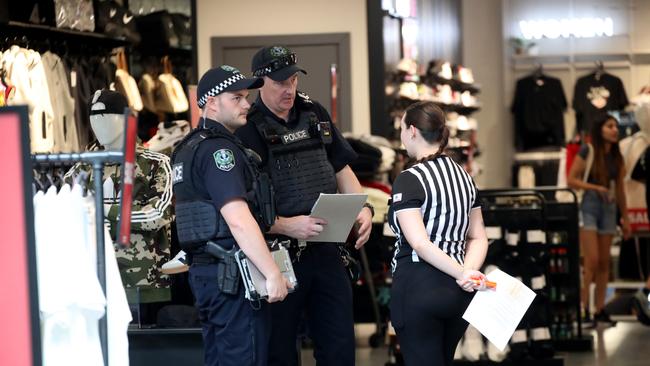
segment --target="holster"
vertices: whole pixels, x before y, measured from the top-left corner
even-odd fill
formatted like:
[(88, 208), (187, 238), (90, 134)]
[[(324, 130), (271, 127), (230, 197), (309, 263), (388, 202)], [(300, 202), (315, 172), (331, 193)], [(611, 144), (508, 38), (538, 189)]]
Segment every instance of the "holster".
[(239, 269), (235, 258), (235, 254), (238, 249), (236, 246), (228, 250), (216, 243), (208, 240), (205, 247), (205, 252), (217, 258), (218, 286), (221, 292), (234, 295), (238, 293), (239, 286), (241, 282)]
[(341, 245), (339, 248), (341, 258), (343, 263), (347, 270), (349, 276), (352, 282), (355, 283), (360, 279), (362, 270), (360, 263), (355, 259), (345, 247)]

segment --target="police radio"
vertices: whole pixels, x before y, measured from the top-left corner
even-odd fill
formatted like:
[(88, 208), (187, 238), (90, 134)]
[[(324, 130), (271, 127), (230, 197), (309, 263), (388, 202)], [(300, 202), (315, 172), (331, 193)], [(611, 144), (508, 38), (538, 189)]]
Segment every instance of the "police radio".
[(258, 197), (260, 212), (263, 223), (265, 226), (265, 231), (269, 230), (274, 223), (276, 218), (275, 203), (274, 190), (269, 177), (267, 173), (260, 173), (257, 180), (256, 192), (259, 196)]
[(319, 121), (316, 116), (312, 116), (310, 122), (310, 135), (314, 137), (319, 137), (324, 144), (329, 144), (332, 142), (332, 138), (331, 123), (328, 121)]
[(263, 131), (263, 133), (265, 141), (271, 145), (273, 145), (281, 143), (281, 136), (276, 133), (278, 132), (274, 130), (276, 129), (268, 128)]

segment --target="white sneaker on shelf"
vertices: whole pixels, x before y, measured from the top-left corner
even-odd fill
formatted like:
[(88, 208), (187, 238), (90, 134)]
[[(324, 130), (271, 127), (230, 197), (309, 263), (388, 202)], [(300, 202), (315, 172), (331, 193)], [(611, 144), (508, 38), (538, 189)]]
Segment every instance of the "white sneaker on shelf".
[(400, 84), (399, 96), (402, 97), (407, 98), (413, 100), (417, 100), (419, 99), (418, 88), (417, 84), (413, 82), (404, 82)]
[(441, 67), (441, 71), (438, 74), (439, 77), (446, 79), (451, 80), (453, 76), (451, 65), (449, 62), (445, 62)]
[(507, 356), (509, 349), (508, 345), (503, 351), (501, 351), (495, 346), (490, 342), (488, 342), (487, 351), (488, 358), (490, 361), (497, 362), (502, 362)]
[(463, 359), (470, 361), (478, 361), (485, 351), (482, 337), (478, 330), (470, 325), (466, 331), (463, 337), (461, 351), (460, 349)]
[(186, 254), (182, 249), (173, 259), (169, 261), (162, 265), (161, 272), (168, 275), (172, 274), (176, 274), (186, 272), (189, 270), (189, 266), (187, 265)]
[(165, 128), (164, 121), (160, 123), (156, 134), (146, 143), (146, 147), (150, 150), (160, 152), (168, 148), (172, 148), (188, 134), (191, 129), (189, 122), (181, 120), (176, 120), (169, 128)]
[(474, 81), (472, 70), (469, 68), (463, 67), (459, 67), (458, 72), (459, 77), (460, 81), (461, 81), (468, 84), (472, 84)]

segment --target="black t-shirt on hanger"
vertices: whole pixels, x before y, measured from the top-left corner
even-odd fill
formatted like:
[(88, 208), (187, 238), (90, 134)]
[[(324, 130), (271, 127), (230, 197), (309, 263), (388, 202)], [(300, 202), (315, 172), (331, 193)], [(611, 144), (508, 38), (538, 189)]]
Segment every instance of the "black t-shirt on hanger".
[(564, 112), (567, 107), (567, 102), (560, 80), (546, 75), (530, 75), (517, 81), (514, 98), (511, 110), (515, 117), (515, 144), (518, 151), (523, 151), (548, 146), (561, 146), (565, 145), (564, 122)]
[(625, 108), (629, 104), (622, 81), (617, 77), (607, 73), (602, 73), (598, 79), (596, 73), (592, 73), (578, 79), (575, 86), (573, 103), (573, 107), (576, 112), (577, 131), (586, 132), (588, 133), (592, 123), (601, 115), (609, 111), (619, 111)]

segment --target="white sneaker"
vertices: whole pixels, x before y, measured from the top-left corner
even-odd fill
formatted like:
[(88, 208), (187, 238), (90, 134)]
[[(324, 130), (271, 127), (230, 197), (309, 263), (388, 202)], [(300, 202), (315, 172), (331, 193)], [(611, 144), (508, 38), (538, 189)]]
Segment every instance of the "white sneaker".
[(462, 346), (460, 350), (463, 359), (470, 361), (478, 361), (485, 351), (483, 342), (481, 334), (475, 328), (470, 325), (467, 329), (463, 337)]
[(164, 122), (159, 123), (158, 131), (150, 140), (146, 142), (145, 147), (152, 151), (160, 152), (168, 148), (172, 148), (179, 142), (190, 132), (191, 128), (188, 121), (177, 120), (168, 128), (164, 128)]
[(502, 362), (507, 356), (509, 349), (508, 345), (503, 351), (501, 351), (495, 346), (490, 342), (488, 342), (487, 352), (488, 358), (490, 361), (497, 362)]
[(186, 254), (182, 249), (173, 259), (163, 264), (161, 268), (161, 272), (168, 275), (181, 273), (189, 271), (189, 266), (187, 265)]

